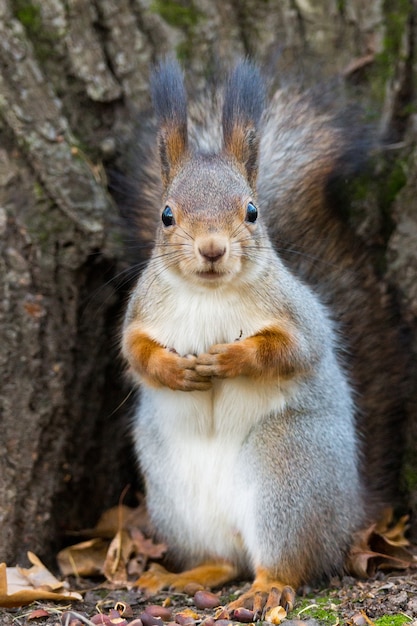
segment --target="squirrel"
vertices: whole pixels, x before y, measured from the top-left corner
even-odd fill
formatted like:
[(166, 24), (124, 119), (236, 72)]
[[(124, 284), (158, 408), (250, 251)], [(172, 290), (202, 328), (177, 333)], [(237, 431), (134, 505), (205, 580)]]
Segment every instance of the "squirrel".
[(198, 104), (188, 102), (182, 71), (176, 60), (163, 61), (152, 75), (151, 90), (157, 125), (141, 144), (136, 210), (139, 225), (155, 223), (154, 246), (147, 265), (130, 294), (122, 331), (122, 353), (140, 393), (133, 420), (135, 447), (145, 481), (148, 509), (158, 533), (166, 542), (179, 572), (172, 572), (155, 563), (136, 584), (150, 594), (169, 587), (181, 592), (189, 584), (214, 588), (243, 575), (253, 577), (253, 585), (227, 608), (249, 607), (258, 615), (274, 606), (291, 607), (297, 587), (341, 571), (356, 532), (395, 496), (400, 462), (403, 378), (399, 331), (393, 323), (388, 295), (380, 293), (376, 277), (362, 245), (357, 242), (329, 198), (333, 182), (352, 157), (352, 139), (332, 111), (320, 111), (310, 97), (285, 88), (277, 91), (267, 103), (265, 83), (257, 66), (247, 59), (238, 63), (222, 90)]

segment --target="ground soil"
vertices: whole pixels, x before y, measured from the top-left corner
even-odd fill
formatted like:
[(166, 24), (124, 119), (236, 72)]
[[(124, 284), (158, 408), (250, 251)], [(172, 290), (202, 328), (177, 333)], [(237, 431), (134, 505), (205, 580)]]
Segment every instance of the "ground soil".
[[(364, 626), (375, 624), (379, 626), (400, 626), (405, 623), (417, 626), (417, 573), (410, 572), (403, 574), (379, 574), (374, 580), (360, 581), (348, 577), (333, 580), (328, 588), (304, 590), (303, 594), (298, 595), (294, 609), (283, 623), (283, 626), (292, 626), (306, 624), (313, 626), (318, 624)], [(70, 626), (71, 620), (68, 611), (73, 611), (74, 626), (89, 624), (92, 617), (100, 612), (108, 615), (119, 601), (128, 605), (128, 614), (125, 618), (128, 625), (142, 613), (147, 604), (169, 604), (172, 611), (174, 621), (178, 612), (182, 612), (185, 608), (192, 608), (198, 615), (197, 624), (205, 618), (214, 614), (214, 610), (197, 610), (191, 597), (181, 594), (162, 593), (146, 601), (137, 590), (111, 590), (99, 585), (93, 587), (91, 583), (82, 582), (84, 602), (73, 602), (70, 607), (60, 603), (37, 602), (27, 607), (15, 609), (0, 609), (0, 626), (27, 626), (36, 624), (42, 626)], [(246, 589), (247, 584), (224, 587), (220, 592), (218, 604), (225, 604), (232, 595)], [(35, 618), (33, 611), (43, 609), (51, 614)], [(80, 589), (80, 584), (71, 580), (71, 587)]]

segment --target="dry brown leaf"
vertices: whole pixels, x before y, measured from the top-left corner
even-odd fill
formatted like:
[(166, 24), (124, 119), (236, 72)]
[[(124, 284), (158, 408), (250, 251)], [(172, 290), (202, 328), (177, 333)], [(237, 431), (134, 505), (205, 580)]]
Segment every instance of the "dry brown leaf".
[(130, 516), (132, 509), (124, 505), (119, 505), (107, 510), (102, 514), (94, 528), (88, 528), (76, 531), (69, 531), (68, 535), (77, 537), (81, 536), (95, 538), (112, 539), (121, 526), (122, 529), (125, 525), (126, 519)]
[(96, 526), (93, 530), (94, 536), (99, 536), (113, 538), (118, 531), (126, 528), (128, 520), (131, 516), (133, 509), (124, 505), (118, 505), (104, 512), (101, 516)]
[(80, 532), (93, 535), (92, 539), (66, 548), (57, 555), (57, 559), (62, 575), (90, 576), (100, 574), (104, 574), (107, 580), (114, 586), (130, 586), (129, 579), (130, 575), (135, 580), (144, 571), (148, 558), (156, 559), (161, 557), (167, 549), (166, 545), (161, 543), (157, 544), (150, 538), (145, 537), (142, 530), (149, 533), (150, 525), (145, 504), (142, 502), (137, 508), (131, 508), (124, 505), (119, 505), (104, 512), (100, 518), (95, 528)]
[(104, 512), (94, 528), (86, 529), (69, 533), (73, 536), (80, 536), (112, 539), (117, 532), (123, 529), (138, 528), (147, 534), (151, 534), (151, 524), (145, 503), (143, 502), (134, 508), (121, 504), (111, 508)]
[(347, 562), (348, 571), (355, 576), (364, 577), (373, 576), (377, 570), (392, 569), (406, 569), (417, 565), (417, 559), (408, 548), (410, 542), (404, 537), (407, 528), (408, 516), (403, 517), (394, 525), (392, 521), (393, 517), (392, 510), (388, 509), (377, 523), (363, 530), (357, 534), (349, 555)]
[(49, 617), (51, 614), (51, 612), (49, 612), (43, 609), (36, 609), (32, 611), (31, 611), (29, 615), (27, 615), (26, 619), (29, 620), (41, 618), (45, 617)]
[(140, 530), (147, 535), (151, 536), (154, 532), (145, 501), (142, 501), (137, 507), (130, 509), (130, 512), (128, 514), (125, 527), (130, 529), (134, 528)]
[(145, 569), (147, 564), (147, 558), (142, 555), (134, 555), (129, 561), (127, 568), (127, 572), (129, 579), (136, 580), (141, 576)]
[(129, 532), (131, 536), (134, 550), (127, 565), (127, 574), (135, 580), (140, 577), (146, 567), (148, 558), (158, 559), (161, 558), (167, 549), (166, 544), (161, 543), (155, 544), (152, 539), (146, 538), (138, 528), (131, 528)]
[(127, 566), (133, 550), (133, 543), (129, 532), (125, 530), (119, 530), (116, 534), (109, 546), (103, 568), (103, 573), (108, 581), (118, 586), (124, 586), (128, 585)]
[(163, 543), (155, 543), (151, 538), (146, 538), (141, 531), (137, 528), (131, 528), (130, 533), (132, 538), (133, 544), (137, 553), (144, 555), (150, 558), (157, 559), (162, 557), (165, 553), (167, 549), (167, 545)]
[(63, 576), (73, 575), (78, 576), (94, 576), (98, 574), (103, 574), (103, 568), (109, 546), (109, 542), (100, 538), (96, 538), (70, 546), (60, 551), (57, 556), (58, 565)]
[(382, 535), (387, 542), (393, 545), (400, 546), (408, 546), (411, 544), (405, 536), (405, 534), (409, 526), (409, 515), (404, 515), (393, 525), (393, 510), (388, 508), (382, 520), (378, 522), (375, 529), (378, 534)]
[(58, 562), (62, 575), (90, 576), (99, 574), (103, 574), (112, 586), (130, 587), (129, 578), (137, 579), (145, 569), (148, 558), (156, 559), (161, 557), (167, 549), (166, 544), (156, 543), (145, 535), (152, 535), (152, 529), (144, 499), (138, 506), (133, 508), (121, 504), (106, 511), (102, 514), (95, 528), (79, 531), (70, 534), (90, 536), (91, 539), (61, 550), (57, 556)]
[(0, 606), (11, 608), (29, 604), (34, 601), (47, 599), (52, 600), (82, 600), (82, 596), (78, 593), (69, 591), (67, 584), (57, 580), (33, 553), (28, 552), (28, 557), (33, 566), (29, 569), (15, 567), (7, 568), (5, 563), (0, 563)]

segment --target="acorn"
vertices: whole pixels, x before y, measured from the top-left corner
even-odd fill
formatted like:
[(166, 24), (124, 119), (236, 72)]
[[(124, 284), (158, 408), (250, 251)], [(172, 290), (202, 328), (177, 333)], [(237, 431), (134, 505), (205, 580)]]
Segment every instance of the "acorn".
[(193, 600), (197, 608), (202, 610), (207, 609), (211, 609), (215, 608), (219, 606), (219, 597), (215, 594), (211, 592), (203, 590), (200, 590), (195, 593)]
[(169, 622), (172, 618), (172, 610), (167, 607), (164, 607), (160, 605), (147, 605), (144, 612), (156, 618), (160, 618), (165, 622)]

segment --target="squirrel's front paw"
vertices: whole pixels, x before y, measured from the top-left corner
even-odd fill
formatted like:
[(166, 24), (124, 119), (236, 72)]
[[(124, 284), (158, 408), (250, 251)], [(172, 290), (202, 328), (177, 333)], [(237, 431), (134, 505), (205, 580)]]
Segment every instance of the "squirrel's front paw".
[(197, 357), (196, 366), (195, 365), (196, 372), (202, 376), (222, 378), (230, 378), (250, 374), (250, 369), (248, 366), (248, 356), (250, 356), (241, 342), (227, 344), (218, 344), (211, 347), (207, 353), (202, 354)]
[(148, 365), (148, 371), (146, 377), (149, 383), (169, 387), (170, 389), (184, 391), (201, 391), (210, 389), (212, 385), (211, 380), (197, 371), (196, 366), (197, 358), (192, 355), (182, 357), (166, 349), (162, 349), (152, 360)]

